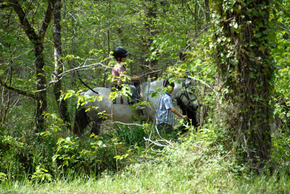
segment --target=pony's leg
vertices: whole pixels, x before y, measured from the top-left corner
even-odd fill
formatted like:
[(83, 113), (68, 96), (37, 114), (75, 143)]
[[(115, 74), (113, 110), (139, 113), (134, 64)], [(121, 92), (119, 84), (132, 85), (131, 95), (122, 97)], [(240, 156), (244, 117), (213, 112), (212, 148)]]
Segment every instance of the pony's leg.
[(78, 135), (78, 136), (82, 137), (84, 133), (84, 130), (88, 125), (91, 121), (86, 112), (84, 107), (80, 107), (76, 112), (74, 125), (73, 130), (74, 134)]
[(93, 121), (92, 129), (91, 130), (91, 135), (93, 132), (96, 136), (97, 135), (100, 133), (100, 129), (101, 123), (103, 121), (99, 120), (97, 121)]
[(192, 124), (195, 128), (195, 129), (197, 133), (197, 128), (199, 125), (199, 123), (197, 121), (197, 113), (198, 112), (194, 111), (193, 112)]

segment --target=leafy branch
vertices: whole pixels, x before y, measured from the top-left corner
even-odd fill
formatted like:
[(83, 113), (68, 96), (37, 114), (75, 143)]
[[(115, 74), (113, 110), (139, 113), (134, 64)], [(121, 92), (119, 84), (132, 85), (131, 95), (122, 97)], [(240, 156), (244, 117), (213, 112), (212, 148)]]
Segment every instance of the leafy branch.
[(6, 89), (11, 90), (19, 94), (30, 97), (36, 100), (40, 100), (39, 99), (34, 93), (27, 91), (22, 90), (9, 86), (5, 83), (3, 82), (1, 78), (0, 79), (0, 85), (6, 88)]

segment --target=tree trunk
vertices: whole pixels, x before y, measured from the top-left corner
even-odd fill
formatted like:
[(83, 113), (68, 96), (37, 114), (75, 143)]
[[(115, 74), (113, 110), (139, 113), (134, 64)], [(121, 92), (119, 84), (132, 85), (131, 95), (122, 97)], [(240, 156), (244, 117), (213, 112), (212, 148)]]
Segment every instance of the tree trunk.
[(35, 63), (35, 68), (37, 80), (36, 85), (37, 92), (36, 95), (37, 102), (36, 125), (36, 131), (42, 131), (44, 126), (44, 117), (43, 113), (47, 110), (46, 85), (46, 78), (44, 68), (45, 64), (43, 52), (44, 48), (43, 44), (44, 40), (44, 37), (50, 21), (52, 17), (53, 7), (52, 1), (48, 0), (48, 4), (44, 19), (41, 28), (37, 35), (34, 29), (30, 24), (27, 18), (25, 13), (17, 0), (10, 0), (9, 2), (14, 9), (18, 16), (22, 27), (33, 45), (34, 45)]
[(205, 10), (205, 14), (206, 22), (208, 23), (210, 20), (210, 11), (209, 0), (205, 0), (204, 3)]
[(36, 87), (38, 92), (36, 96), (37, 96), (38, 99), (37, 104), (36, 123), (37, 131), (42, 131), (43, 129), (44, 121), (44, 117), (43, 113), (47, 110), (47, 106), (46, 89), (46, 80), (44, 68), (45, 64), (44, 60), (43, 51), (44, 50), (43, 43), (37, 42), (34, 46), (35, 51), (35, 55), (36, 61), (35, 59), (36, 73), (37, 80)]
[(67, 124), (69, 124), (70, 120), (68, 112), (67, 103), (65, 100), (61, 100), (60, 97), (61, 97), (62, 81), (59, 76), (63, 71), (64, 68), (62, 58), (61, 60), (62, 55), (61, 40), (61, 23), (60, 25), (61, 17), (61, 0), (55, 0), (53, 15), (53, 29), (54, 49), (55, 68), (54, 75), (55, 73), (54, 80), (56, 81), (54, 84), (54, 93), (56, 101), (58, 106), (58, 110), (60, 118)]
[(254, 0), (245, 2), (236, 1), (232, 4), (226, 1), (217, 1), (218, 14), (221, 18), (219, 28), (223, 30), (216, 33), (217, 49), (217, 61), (220, 74), (225, 87), (229, 89), (228, 96), (228, 104), (232, 105), (228, 117), (227, 123), (230, 130), (235, 130), (235, 138), (242, 151), (241, 157), (243, 161), (248, 161), (252, 164), (265, 164), (262, 162), (269, 161), (271, 144), (270, 125), (269, 127), (271, 111), (268, 104), (270, 100), (270, 91), (271, 87), (269, 83), (273, 75), (273, 67), (270, 55), (268, 42), (270, 29), (269, 24), (269, 0)]

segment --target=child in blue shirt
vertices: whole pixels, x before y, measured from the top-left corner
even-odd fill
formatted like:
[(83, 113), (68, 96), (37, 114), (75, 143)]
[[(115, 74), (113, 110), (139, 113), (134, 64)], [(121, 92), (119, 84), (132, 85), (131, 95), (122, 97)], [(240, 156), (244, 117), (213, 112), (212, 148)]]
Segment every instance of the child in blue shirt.
[(157, 127), (159, 131), (163, 130), (167, 133), (173, 133), (174, 117), (173, 113), (184, 119), (188, 119), (187, 115), (183, 115), (177, 110), (173, 107), (172, 99), (171, 98), (171, 94), (173, 91), (175, 86), (173, 82), (171, 84), (168, 79), (166, 80), (164, 80), (163, 85), (165, 87), (170, 87), (170, 91), (164, 93), (161, 97), (159, 101), (157, 109), (156, 122)]

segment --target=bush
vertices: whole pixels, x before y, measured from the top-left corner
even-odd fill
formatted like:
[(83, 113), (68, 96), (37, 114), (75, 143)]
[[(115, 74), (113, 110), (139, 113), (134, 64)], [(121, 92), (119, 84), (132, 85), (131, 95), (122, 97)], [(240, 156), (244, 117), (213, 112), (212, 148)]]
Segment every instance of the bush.
[(54, 123), (44, 132), (38, 134), (32, 133), (20, 133), (13, 136), (6, 131), (1, 130), (0, 139), (0, 148), (1, 146), (0, 155), (1, 161), (0, 165), (1, 179), (6, 179), (12, 181), (20, 180), (28, 178), (32, 181), (41, 182), (51, 181), (52, 178), (56, 179), (78, 175), (84, 177), (100, 175), (105, 170), (114, 172), (121, 168), (126, 161), (125, 159), (117, 161), (119, 156), (127, 155), (128, 147), (113, 138), (105, 139), (99, 136), (87, 136), (83, 139), (75, 136), (71, 133), (67, 135), (67, 131), (63, 130), (61, 126)]

